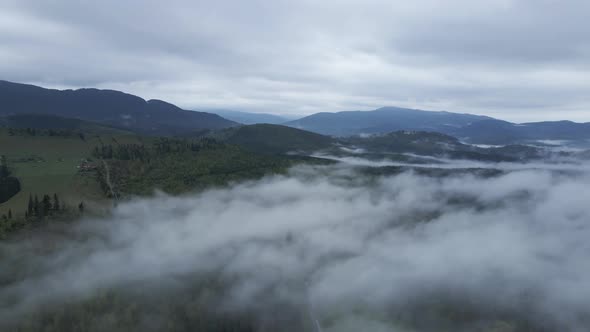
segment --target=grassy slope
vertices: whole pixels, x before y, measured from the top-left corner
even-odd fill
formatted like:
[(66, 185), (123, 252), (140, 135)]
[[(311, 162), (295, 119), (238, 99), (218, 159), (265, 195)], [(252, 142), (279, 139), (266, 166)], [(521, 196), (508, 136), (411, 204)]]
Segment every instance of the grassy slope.
[[(171, 193), (179, 193), (221, 185), (234, 181), (258, 178), (267, 174), (280, 173), (299, 162), (322, 163), (327, 162), (311, 158), (278, 155), (293, 150), (313, 150), (330, 146), (331, 138), (282, 126), (264, 125), (254, 125), (239, 128), (231, 131), (226, 145), (191, 153), (152, 156), (150, 162), (109, 160), (112, 179), (120, 194), (151, 194), (155, 188)], [(74, 125), (77, 131), (85, 131), (85, 140), (76, 135), (68, 137), (52, 136), (9, 135), (7, 128), (0, 128), (0, 154), (6, 155), (10, 165), (23, 186), (21, 192), (8, 201), (0, 205), (0, 215), (7, 213), (10, 208), (15, 216), (22, 216), (27, 206), (29, 195), (58, 194), (62, 200), (74, 207), (81, 201), (100, 201), (106, 199), (104, 191), (93, 172), (86, 173), (78, 171), (77, 167), (85, 158), (91, 158), (92, 149), (102, 144), (115, 146), (119, 144), (144, 144), (150, 148), (157, 138), (143, 137), (104, 127), (94, 127), (83, 123)]]
[(22, 188), (21, 192), (8, 201), (0, 205), (0, 215), (7, 213), (8, 209), (12, 209), (14, 215), (23, 215), (27, 205), (29, 194), (51, 194), (56, 193), (64, 200), (73, 204), (83, 200), (99, 200), (103, 198), (102, 192), (93, 175), (78, 172), (77, 167), (82, 159), (90, 157), (92, 149), (102, 141), (108, 144), (112, 142), (113, 136), (119, 143), (139, 143), (139, 138), (135, 136), (118, 134), (110, 135), (86, 135), (86, 142), (78, 137), (38, 136), (9, 136), (7, 129), (0, 128), (0, 154), (6, 155), (15, 175), (21, 182)]

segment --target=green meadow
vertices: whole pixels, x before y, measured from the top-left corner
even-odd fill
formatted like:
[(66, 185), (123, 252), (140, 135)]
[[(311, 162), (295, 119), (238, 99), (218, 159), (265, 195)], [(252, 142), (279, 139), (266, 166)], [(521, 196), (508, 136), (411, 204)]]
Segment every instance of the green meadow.
[(78, 136), (10, 135), (7, 129), (0, 129), (0, 154), (5, 156), (14, 175), (20, 180), (22, 188), (20, 192), (5, 203), (0, 204), (0, 215), (7, 214), (10, 208), (14, 216), (22, 216), (27, 206), (28, 200), (30, 195), (58, 194), (62, 201), (69, 205), (76, 205), (81, 201), (101, 202), (105, 197), (96, 179), (94, 172), (83, 172), (78, 167), (88, 161), (92, 161), (92, 149), (103, 144), (112, 144), (116, 142), (122, 144), (141, 143), (139, 136), (117, 134), (113, 135), (103, 134), (85, 135), (84, 139)]

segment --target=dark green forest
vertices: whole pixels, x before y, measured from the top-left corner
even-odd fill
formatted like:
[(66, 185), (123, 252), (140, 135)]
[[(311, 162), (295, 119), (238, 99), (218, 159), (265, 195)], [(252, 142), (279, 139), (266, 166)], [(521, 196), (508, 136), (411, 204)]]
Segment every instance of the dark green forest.
[(266, 175), (284, 173), (289, 168), (300, 163), (324, 165), (334, 162), (313, 157), (259, 154), (247, 151), (240, 147), (209, 138), (191, 139), (169, 138), (159, 138), (150, 145), (131, 144), (121, 145), (105, 145), (95, 148), (93, 152), (95, 159), (104, 161), (97, 164), (96, 170), (99, 181), (107, 196), (125, 197), (131, 195), (150, 195), (157, 189), (172, 194), (179, 194), (191, 191), (197, 191), (216, 186), (222, 186), (234, 182), (257, 179)]
[(2, 155), (0, 158), (0, 203), (3, 203), (7, 201), (21, 190), (20, 182), (17, 178), (13, 176), (8, 164), (6, 156)]

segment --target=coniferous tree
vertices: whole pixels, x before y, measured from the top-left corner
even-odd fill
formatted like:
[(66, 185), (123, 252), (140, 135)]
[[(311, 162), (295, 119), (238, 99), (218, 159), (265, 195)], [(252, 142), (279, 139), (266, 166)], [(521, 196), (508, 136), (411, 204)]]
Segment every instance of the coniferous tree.
[(29, 216), (32, 216), (34, 212), (34, 204), (32, 194), (30, 194), (29, 198), (27, 211)]
[(34, 212), (35, 216), (40, 217), (41, 215), (41, 208), (39, 200), (37, 195), (35, 195), (34, 200)]
[(42, 208), (43, 216), (48, 216), (50, 211), (52, 207), (51, 199), (49, 195), (44, 195), (43, 197), (42, 204)]
[(8, 219), (12, 219), (12, 212), (10, 208), (8, 211)]
[(58, 211), (60, 210), (60, 204), (59, 199), (57, 193), (54, 193), (53, 198), (53, 210)]

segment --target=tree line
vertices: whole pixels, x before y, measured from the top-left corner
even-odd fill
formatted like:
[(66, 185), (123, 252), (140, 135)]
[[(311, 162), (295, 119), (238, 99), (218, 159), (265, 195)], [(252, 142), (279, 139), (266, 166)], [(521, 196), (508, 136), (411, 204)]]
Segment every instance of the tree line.
[(72, 130), (62, 129), (48, 129), (26, 128), (8, 128), (8, 136), (39, 136), (62, 137), (78, 137), (85, 142), (86, 139), (84, 133)]
[(159, 138), (149, 147), (143, 144), (118, 144), (113, 146), (112, 144), (103, 144), (94, 148), (92, 154), (94, 157), (102, 159), (133, 160), (149, 161), (151, 157), (155, 157), (164, 155), (189, 152), (198, 152), (202, 150), (215, 149), (226, 145), (214, 139), (210, 138), (204, 138), (197, 140), (192, 140), (173, 138)]
[(65, 210), (65, 204), (61, 202), (56, 192), (52, 197), (47, 194), (43, 195), (40, 200), (39, 197), (36, 193), (34, 196), (30, 193), (27, 208), (25, 212), (25, 217), (28, 218), (36, 217), (41, 218), (46, 217), (54, 213)]
[(34, 194), (30, 194), (26, 208), (23, 215), (18, 216), (10, 209), (0, 217), (0, 237), (5, 234), (22, 228), (28, 225), (33, 225), (45, 220), (58, 218), (58, 220), (65, 216), (75, 216), (77, 211), (79, 216), (85, 213), (85, 204), (82, 200), (78, 203), (76, 208), (72, 209), (61, 200), (58, 194), (54, 193), (53, 195), (46, 194), (42, 195)]
[[(45, 194), (39, 198), (40, 196), (36, 194), (35, 195), (31, 194), (29, 196), (27, 207), (24, 213), (26, 220), (39, 219), (54, 215), (66, 210), (66, 206), (64, 202), (61, 201), (57, 193), (54, 193), (52, 197), (51, 195)], [(12, 209), (9, 209), (7, 213), (1, 216), (4, 221), (13, 219)], [(83, 211), (83, 204), (81, 201), (82, 209)]]

